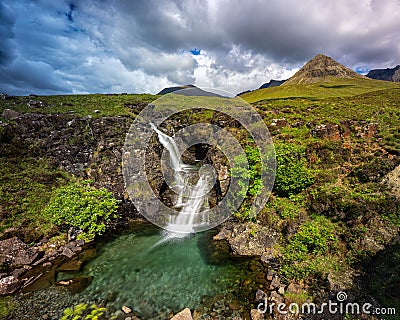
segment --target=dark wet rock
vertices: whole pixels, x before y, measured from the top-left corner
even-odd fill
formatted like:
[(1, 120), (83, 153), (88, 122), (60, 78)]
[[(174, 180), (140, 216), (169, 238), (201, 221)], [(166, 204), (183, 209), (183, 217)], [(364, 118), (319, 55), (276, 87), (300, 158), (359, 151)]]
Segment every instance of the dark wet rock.
[(26, 268), (22, 267), (23, 268), (20, 268), (13, 270), (12, 275), (16, 277), (17, 278), (19, 278), (25, 274), (28, 270)]
[(73, 258), (71, 257), (75, 256), (75, 254), (70, 248), (66, 247), (64, 247), (62, 251), (62, 254), (66, 256), (68, 258)]
[(275, 231), (265, 226), (249, 222), (245, 224), (233, 223), (223, 223), (221, 230), (214, 238), (214, 240), (227, 240), (229, 243), (234, 255), (247, 256), (262, 256), (267, 251), (275, 246), (279, 239), (279, 234)]
[(82, 265), (82, 261), (77, 259), (69, 261), (68, 261), (56, 269), (59, 271), (79, 271)]
[(9, 109), (5, 109), (2, 114), (2, 117), (6, 119), (7, 120), (13, 120), (19, 117), (20, 115), (21, 114), (16, 111)]
[(20, 267), (24, 265), (28, 265), (32, 263), (39, 257), (39, 253), (33, 250), (27, 245), (16, 237), (0, 241), (0, 263), (1, 269), (6, 271)]
[(38, 274), (36, 270), (31, 270), (32, 274), (24, 283), (22, 288), (22, 292), (26, 293), (27, 292), (35, 291), (47, 288), (54, 284), (55, 282), (55, 270), (53, 269), (48, 271), (43, 270), (42, 272)]
[(171, 320), (193, 320), (190, 309), (186, 308), (171, 318)]
[(16, 277), (12, 276), (7, 276), (9, 277), (2, 278), (0, 281), (0, 295), (6, 295), (11, 294), (18, 290), (21, 286), (21, 284), (20, 282)]

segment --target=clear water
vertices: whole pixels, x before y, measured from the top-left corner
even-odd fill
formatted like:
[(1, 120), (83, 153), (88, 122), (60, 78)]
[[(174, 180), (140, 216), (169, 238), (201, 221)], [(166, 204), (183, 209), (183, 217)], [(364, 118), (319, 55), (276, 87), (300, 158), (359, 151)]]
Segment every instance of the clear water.
[[(211, 232), (199, 234), (185, 238), (159, 244), (162, 239), (161, 229), (151, 228), (146, 228), (123, 235), (116, 239), (100, 246), (98, 257), (88, 263), (78, 275), (88, 275), (93, 276), (93, 281), (81, 294), (80, 301), (91, 301), (108, 300), (107, 307), (117, 310), (126, 305), (139, 312), (142, 319), (156, 319), (161, 318), (170, 311), (177, 312), (186, 307), (196, 309), (206, 297), (219, 295), (223, 297), (233, 296), (238, 289), (240, 285), (248, 276), (248, 261), (232, 261), (227, 258), (210, 261), (210, 255), (215, 254), (207, 249)], [(61, 278), (69, 278), (64, 273)]]

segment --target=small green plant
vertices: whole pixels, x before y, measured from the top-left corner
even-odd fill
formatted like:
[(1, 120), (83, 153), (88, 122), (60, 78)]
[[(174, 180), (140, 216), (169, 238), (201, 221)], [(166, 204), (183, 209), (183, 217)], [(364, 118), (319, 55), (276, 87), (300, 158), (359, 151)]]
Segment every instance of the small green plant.
[(112, 218), (116, 218), (116, 213), (118, 205), (117, 200), (113, 197), (112, 193), (103, 188), (101, 189), (96, 189), (90, 185), (88, 181), (84, 181), (80, 183), (76, 183), (57, 189), (55, 195), (48, 205), (44, 210), (43, 214), (51, 219), (52, 222), (58, 225), (69, 225), (79, 228), (84, 231), (78, 237), (88, 241), (94, 239), (95, 236), (103, 233), (106, 229), (106, 224)]
[(293, 196), (288, 199), (289, 198), (286, 198), (276, 197), (273, 202), (268, 204), (268, 206), (274, 208), (279, 215), (282, 219), (294, 219), (298, 216), (299, 212), (302, 208), (304, 200), (300, 195), (296, 195), (298, 196)]
[(310, 170), (306, 168), (305, 151), (304, 147), (298, 146), (297, 145), (284, 143), (284, 144), (275, 144), (277, 167), (274, 189), (279, 196), (286, 197), (297, 194), (314, 183), (314, 178)]
[[(247, 219), (254, 218), (251, 211), (251, 200), (260, 193), (263, 187), (261, 176), (261, 159), (257, 148), (250, 146), (245, 146), (245, 155), (239, 155), (234, 158), (234, 165), (230, 172), (232, 178), (238, 178), (238, 184), (241, 189), (239, 190), (238, 194), (245, 199), (244, 204), (240, 207), (238, 212), (236, 212), (236, 216), (242, 220)], [(248, 169), (246, 165), (248, 162)]]
[(106, 311), (106, 308), (100, 307), (94, 304), (90, 305), (86, 304), (79, 304), (74, 307), (65, 309), (61, 318), (61, 320), (95, 320), (106, 319), (103, 317)]
[(286, 245), (282, 250), (283, 256), (283, 261), (281, 269), (281, 273), (288, 279), (303, 279), (311, 275), (315, 275), (322, 274), (329, 271), (329, 268), (333, 266), (335, 258), (329, 255), (336, 251), (338, 241), (334, 233), (335, 225), (326, 218), (322, 216), (317, 216), (314, 220), (307, 222), (300, 226), (298, 231), (288, 241)]

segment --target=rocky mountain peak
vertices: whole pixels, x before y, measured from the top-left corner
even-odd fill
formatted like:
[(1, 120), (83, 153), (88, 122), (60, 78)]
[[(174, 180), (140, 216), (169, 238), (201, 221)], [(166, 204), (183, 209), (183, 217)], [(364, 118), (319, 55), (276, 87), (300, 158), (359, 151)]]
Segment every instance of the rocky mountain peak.
[(306, 84), (316, 82), (323, 80), (328, 77), (341, 78), (365, 78), (365, 77), (346, 67), (341, 64), (333, 59), (323, 54), (317, 54), (314, 58), (307, 62), (298, 72), (282, 85), (295, 84)]

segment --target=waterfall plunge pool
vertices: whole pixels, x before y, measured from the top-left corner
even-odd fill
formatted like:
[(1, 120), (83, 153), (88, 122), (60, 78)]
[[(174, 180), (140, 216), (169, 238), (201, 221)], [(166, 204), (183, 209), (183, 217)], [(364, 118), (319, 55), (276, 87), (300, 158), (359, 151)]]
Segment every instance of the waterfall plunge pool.
[(87, 276), (93, 277), (90, 285), (80, 293), (70, 294), (63, 288), (54, 286), (47, 289), (19, 296), (20, 311), (25, 313), (27, 317), (49, 315), (50, 310), (54, 316), (46, 319), (57, 319), (62, 309), (81, 303), (95, 303), (105, 305), (110, 312), (120, 311), (122, 306), (128, 306), (138, 313), (140, 319), (168, 319), (171, 312), (175, 313), (187, 307), (193, 310), (197, 309), (200, 314), (221, 314), (227, 318), (238, 316), (243, 312), (248, 314), (256, 290), (265, 284), (263, 266), (257, 259), (231, 259), (225, 246), (210, 240), (216, 232), (212, 230), (192, 235), (185, 238), (159, 243), (164, 238), (160, 229), (146, 223), (139, 223), (131, 230), (110, 241), (97, 244), (98, 256), (85, 264), (79, 273), (58, 273), (58, 280)]

